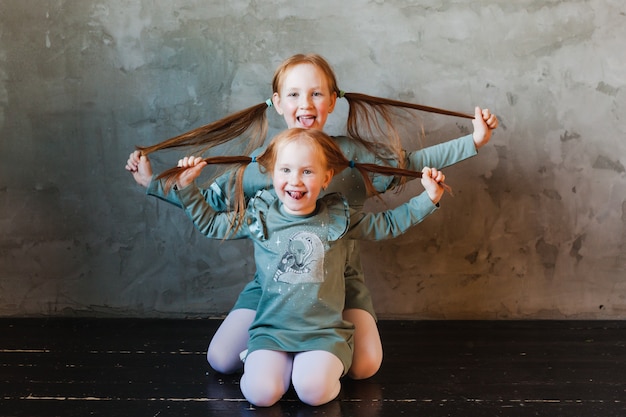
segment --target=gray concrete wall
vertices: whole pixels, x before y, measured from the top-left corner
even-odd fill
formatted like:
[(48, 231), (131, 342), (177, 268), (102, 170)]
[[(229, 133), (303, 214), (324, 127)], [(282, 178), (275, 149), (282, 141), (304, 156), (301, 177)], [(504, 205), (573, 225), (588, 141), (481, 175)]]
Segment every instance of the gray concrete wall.
[[(441, 210), (419, 227), (396, 241), (365, 244), (363, 258), (379, 316), (443, 319), (626, 318), (626, 113), (626, 6), (622, 0), (372, 1), (256, 1), (4, 0), (0, 2), (0, 315), (205, 316), (221, 314), (230, 308), (239, 290), (254, 272), (248, 242), (212, 242), (198, 235), (179, 210), (145, 197), (122, 167), (134, 144), (150, 144), (268, 98), (273, 68), (292, 53), (316, 51), (333, 63), (343, 89), (470, 112), (475, 104), (491, 108), (500, 116), (501, 126), (490, 144), (476, 157), (446, 171), (456, 196), (445, 196)], [(460, 136), (472, 128), (467, 120), (422, 114), (426, 146)], [(156, 157), (156, 170), (165, 169), (178, 154)], [(341, 111), (331, 121), (328, 132), (338, 133), (343, 124)], [(387, 201), (398, 202), (420, 189), (414, 186)], [(273, 117), (273, 129), (282, 128), (281, 120)], [(384, 207), (378, 202), (370, 203), (372, 210)]]

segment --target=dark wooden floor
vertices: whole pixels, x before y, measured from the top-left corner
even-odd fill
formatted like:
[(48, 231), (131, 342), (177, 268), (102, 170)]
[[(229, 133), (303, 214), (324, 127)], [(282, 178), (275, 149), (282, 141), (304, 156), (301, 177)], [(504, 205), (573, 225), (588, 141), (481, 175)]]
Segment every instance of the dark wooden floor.
[(205, 357), (206, 346), (219, 320), (66, 319), (0, 319), (0, 416), (62, 416), (299, 416), (355, 416), (359, 417), (436, 416), (626, 416), (626, 321), (473, 321), (461, 322), (439, 321), (380, 321), (380, 329), (385, 350), (385, 359), (379, 374), (364, 382), (345, 380), (339, 398), (324, 406), (315, 408), (302, 405), (291, 391), (276, 407), (256, 409), (243, 399), (238, 384), (239, 375), (219, 375), (207, 367)]

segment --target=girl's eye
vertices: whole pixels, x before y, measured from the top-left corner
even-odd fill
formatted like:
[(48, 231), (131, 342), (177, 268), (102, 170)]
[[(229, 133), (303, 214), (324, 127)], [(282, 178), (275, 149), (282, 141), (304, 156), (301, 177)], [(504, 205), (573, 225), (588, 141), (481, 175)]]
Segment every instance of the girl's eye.
[(281, 168), (281, 172), (285, 173), (289, 173), (290, 172), (289, 168)]
[(313, 96), (317, 97), (321, 97), (322, 95), (322, 93), (320, 92), (317, 92), (313, 93)]
[(312, 171), (310, 170), (305, 170), (302, 172), (306, 175), (311, 175), (312, 173)]

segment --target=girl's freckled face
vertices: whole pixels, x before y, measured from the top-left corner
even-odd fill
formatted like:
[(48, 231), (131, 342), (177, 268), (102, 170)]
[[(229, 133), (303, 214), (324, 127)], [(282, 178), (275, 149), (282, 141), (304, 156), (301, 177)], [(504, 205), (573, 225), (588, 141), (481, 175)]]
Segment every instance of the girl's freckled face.
[(285, 118), (288, 128), (296, 127), (323, 130), (329, 114), (333, 111), (336, 100), (336, 93), (330, 91), (328, 82), (323, 71), (311, 64), (299, 64), (289, 69), (286, 73), (280, 87), (280, 91), (274, 93), (273, 98), (277, 112)]
[(272, 175), (274, 188), (278, 197), (282, 201), (286, 212), (296, 215), (309, 215), (316, 209), (316, 202), (323, 187), (327, 186), (332, 178), (332, 171), (328, 170), (325, 164), (324, 158), (320, 157), (319, 152), (309, 144), (295, 141), (283, 145), (278, 151), (276, 161)]

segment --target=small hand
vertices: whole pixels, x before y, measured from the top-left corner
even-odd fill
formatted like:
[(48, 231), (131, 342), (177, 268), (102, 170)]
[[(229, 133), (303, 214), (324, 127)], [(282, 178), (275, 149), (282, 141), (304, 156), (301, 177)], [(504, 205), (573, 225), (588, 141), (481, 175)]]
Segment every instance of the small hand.
[(141, 154), (138, 150), (131, 153), (125, 167), (127, 171), (131, 172), (136, 182), (140, 185), (144, 187), (148, 186), (151, 180), (153, 175), (150, 161), (147, 156)]
[(473, 138), (476, 148), (478, 149), (488, 143), (491, 137), (493, 130), (497, 128), (498, 124), (498, 120), (496, 116), (490, 113), (489, 109), (482, 109), (479, 107), (475, 107), (475, 116), (472, 121), (474, 128)]
[(444, 182), (445, 180), (445, 175), (440, 171), (435, 168), (424, 167), (422, 171), (422, 177), (421, 181), (433, 204), (437, 204), (440, 200), (444, 192), (447, 187)]
[(177, 166), (185, 169), (178, 176), (176, 181), (178, 188), (182, 189), (191, 184), (200, 174), (202, 170), (208, 163), (201, 157), (188, 156), (183, 158), (179, 160)]

